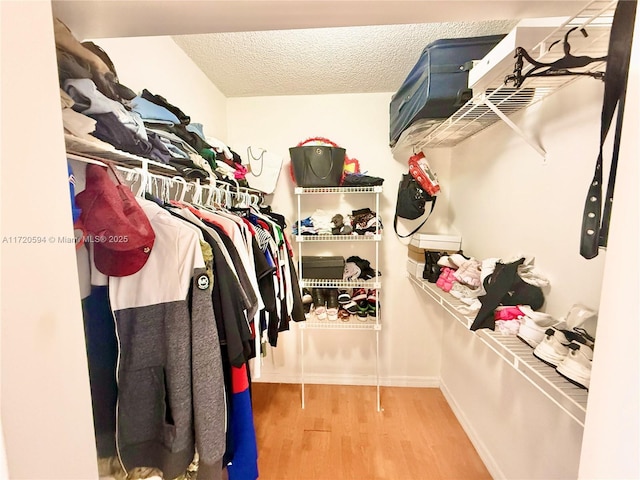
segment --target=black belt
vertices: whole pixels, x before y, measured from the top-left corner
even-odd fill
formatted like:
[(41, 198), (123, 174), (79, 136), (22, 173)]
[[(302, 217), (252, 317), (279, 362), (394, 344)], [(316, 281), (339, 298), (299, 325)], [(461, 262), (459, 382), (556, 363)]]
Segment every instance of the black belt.
[[(581, 232), (580, 253), (586, 260), (598, 256), (598, 248), (607, 246), (610, 220), (622, 127), (634, 24), (637, 0), (620, 0), (616, 7), (611, 29), (606, 68), (603, 105), (601, 116), (600, 146), (593, 179), (586, 198)], [(611, 165), (609, 174), (604, 212), (602, 208), (603, 154), (603, 146), (617, 107), (616, 124)]]

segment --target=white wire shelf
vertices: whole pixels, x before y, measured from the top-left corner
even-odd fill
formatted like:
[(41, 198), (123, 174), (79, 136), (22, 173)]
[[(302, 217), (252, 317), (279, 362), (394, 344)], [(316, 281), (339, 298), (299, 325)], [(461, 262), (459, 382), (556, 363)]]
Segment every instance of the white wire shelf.
[(64, 137), (67, 153), (90, 159), (101, 160), (108, 160), (122, 166), (131, 167), (142, 167), (146, 164), (149, 172), (165, 175), (176, 175), (177, 171), (173, 166), (165, 164), (119, 150), (109, 144), (102, 142), (94, 142), (87, 140), (65, 133)]
[[(416, 150), (427, 148), (452, 147), (501, 120), (503, 120), (521, 136), (526, 136), (505, 117), (542, 100), (551, 94), (577, 80), (580, 76), (562, 76), (530, 77), (525, 80), (521, 88), (514, 88), (504, 84), (504, 79), (513, 72), (514, 63), (500, 74), (496, 75), (497, 80), (484, 91), (475, 93), (473, 97), (448, 119), (423, 119), (416, 122), (403, 132), (393, 149), (411, 147)], [(553, 62), (563, 56), (563, 41), (565, 33), (571, 28), (577, 27), (578, 31), (572, 33), (569, 37), (572, 55), (577, 56), (601, 57), (607, 54), (611, 23), (617, 2), (609, 0), (596, 0), (591, 2), (579, 12), (542, 40), (528, 52), (535, 60), (545, 63)], [(605, 67), (605, 62), (594, 62), (582, 68), (571, 68), (572, 72), (603, 72)], [(530, 139), (524, 138), (544, 156), (544, 150)], [(526, 61), (521, 73), (525, 74), (534, 67)], [(586, 29), (588, 36), (584, 38), (579, 31), (580, 27)]]
[(325, 194), (348, 193), (359, 193), (363, 194), (372, 193), (382, 193), (382, 186), (372, 186), (370, 187), (295, 187), (295, 194)]
[(381, 330), (381, 324), (376, 322), (375, 317), (367, 317), (364, 321), (360, 320), (354, 315), (352, 315), (348, 322), (343, 321), (339, 319), (335, 321), (326, 320), (322, 321), (315, 319), (297, 323), (302, 329), (328, 330)]
[[(585, 421), (588, 392), (572, 384), (559, 375), (554, 368), (547, 365), (533, 356), (533, 349), (522, 342), (516, 337), (485, 329), (481, 329), (474, 332), (480, 340), (492, 350), (548, 398), (567, 413), (574, 420), (583, 427)], [(468, 329), (473, 322), (473, 318), (465, 315), (458, 311), (456, 307), (464, 306), (464, 303), (430, 283), (409, 274), (409, 279), (438, 303), (455, 319)]]
[(295, 238), (296, 242), (329, 242), (333, 241), (352, 242), (367, 242), (382, 241), (382, 234), (375, 234), (373, 235), (296, 235)]
[(333, 279), (309, 279), (305, 278), (300, 280), (301, 287), (324, 288), (356, 288), (377, 289), (381, 289), (381, 282), (376, 280), (364, 280), (352, 281)]

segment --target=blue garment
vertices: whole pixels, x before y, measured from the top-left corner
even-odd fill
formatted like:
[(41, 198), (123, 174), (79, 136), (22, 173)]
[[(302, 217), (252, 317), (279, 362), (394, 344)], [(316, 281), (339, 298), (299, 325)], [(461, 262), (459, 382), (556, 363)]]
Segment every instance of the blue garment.
[(203, 129), (203, 125), (200, 123), (191, 123), (187, 125), (186, 126), (186, 130), (193, 133), (197, 134), (202, 140), (206, 142), (207, 140), (205, 137)]
[(74, 225), (79, 218), (81, 213), (81, 209), (77, 205), (75, 198), (75, 179), (74, 174), (72, 168), (70, 164), (68, 164), (69, 183), (70, 193), (70, 199), (72, 211), (73, 224), (74, 222)]
[(65, 81), (63, 85), (63, 89), (75, 102), (72, 108), (76, 111), (88, 116), (111, 113), (128, 129), (132, 131), (137, 137), (146, 142), (148, 139), (145, 127), (143, 121), (138, 113), (127, 110), (124, 105), (105, 96), (99, 91), (91, 79), (71, 79)]
[(230, 480), (258, 480), (257, 447), (257, 442), (253, 417), (251, 397), (248, 380), (248, 373), (245, 364), (240, 368), (232, 367), (232, 408), (230, 422), (232, 459), (227, 467)]
[(90, 295), (82, 300), (82, 307), (88, 363), (96, 445), (98, 457), (104, 458), (116, 455), (116, 408), (118, 393), (116, 378), (116, 368), (118, 357), (118, 346), (113, 315), (110, 305), (108, 286), (92, 286)]
[(178, 117), (166, 108), (156, 104), (140, 96), (137, 96), (131, 100), (130, 105), (131, 109), (139, 114), (146, 123), (163, 123), (173, 125), (180, 124)]

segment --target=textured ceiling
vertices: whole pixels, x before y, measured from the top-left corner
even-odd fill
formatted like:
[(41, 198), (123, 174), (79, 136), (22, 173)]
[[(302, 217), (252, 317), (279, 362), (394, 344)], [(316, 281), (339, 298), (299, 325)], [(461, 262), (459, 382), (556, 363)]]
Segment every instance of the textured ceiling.
[(424, 48), (432, 40), (508, 32), (518, 19), (570, 15), (579, 10), (587, 0), (52, 0), (52, 11), (81, 39), (166, 35), (171, 35), (226, 96), (251, 96), (396, 91)]
[(345, 27), (271, 31), (220, 33), (178, 36), (173, 37), (176, 42), (193, 60), (222, 92), (227, 97), (315, 94), (386, 92), (396, 91), (427, 44), (441, 38), (469, 37), (509, 32), (515, 24), (515, 20), (501, 21), (457, 22), (379, 26)]

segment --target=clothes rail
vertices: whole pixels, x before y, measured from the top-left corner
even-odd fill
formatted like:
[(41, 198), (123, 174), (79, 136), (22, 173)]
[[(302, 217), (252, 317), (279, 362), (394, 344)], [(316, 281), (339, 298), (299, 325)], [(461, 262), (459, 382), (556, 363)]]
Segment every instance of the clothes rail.
[(193, 200), (202, 200), (202, 189), (206, 190), (208, 199), (212, 200), (214, 193), (219, 204), (225, 203), (232, 206), (234, 200), (240, 203), (257, 207), (263, 203), (265, 194), (259, 190), (240, 186), (234, 178), (231, 183), (212, 178), (209, 184), (201, 184), (199, 180), (193, 181), (188, 181), (177, 175), (177, 171), (174, 167), (145, 159), (140, 158), (141, 166), (126, 164), (123, 164), (117, 160), (107, 159), (83, 152), (82, 153), (67, 151), (67, 158), (72, 160), (106, 166), (108, 161), (124, 172), (133, 172), (142, 176), (143, 185), (141, 185), (138, 194), (146, 190), (152, 193), (149, 189), (154, 183), (162, 185), (163, 189), (180, 184), (183, 188), (180, 193), (182, 197), (175, 200), (184, 200), (186, 191), (193, 190), (194, 194)]

